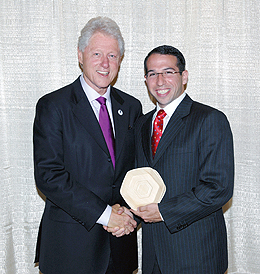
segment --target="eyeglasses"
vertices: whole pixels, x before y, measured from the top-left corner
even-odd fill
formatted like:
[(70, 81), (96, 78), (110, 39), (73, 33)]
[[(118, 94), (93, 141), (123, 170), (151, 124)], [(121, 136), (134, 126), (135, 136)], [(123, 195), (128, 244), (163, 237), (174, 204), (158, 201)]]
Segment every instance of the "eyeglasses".
[(151, 71), (149, 72), (144, 76), (148, 79), (156, 79), (160, 73), (164, 78), (172, 78), (176, 73), (180, 73), (180, 74), (183, 72), (171, 70), (166, 70), (166, 71), (159, 73), (153, 72)]

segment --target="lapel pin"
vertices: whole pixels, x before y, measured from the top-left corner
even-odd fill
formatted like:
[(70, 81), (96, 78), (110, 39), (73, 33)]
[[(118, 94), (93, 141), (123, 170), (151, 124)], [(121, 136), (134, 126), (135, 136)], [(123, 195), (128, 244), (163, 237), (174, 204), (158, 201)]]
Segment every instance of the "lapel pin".
[(123, 111), (120, 109), (119, 108), (118, 113), (121, 117), (123, 115)]

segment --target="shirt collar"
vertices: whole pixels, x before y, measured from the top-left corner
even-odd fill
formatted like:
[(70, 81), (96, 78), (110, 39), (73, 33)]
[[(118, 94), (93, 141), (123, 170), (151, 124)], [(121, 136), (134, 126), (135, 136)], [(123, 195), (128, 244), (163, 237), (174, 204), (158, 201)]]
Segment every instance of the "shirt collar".
[[(90, 102), (94, 101), (101, 96), (101, 95), (88, 85), (85, 80), (82, 73), (82, 75), (80, 77), (80, 81), (83, 89), (87, 97)], [(111, 86), (109, 85), (106, 92), (102, 97), (106, 98), (109, 103), (111, 103), (110, 92), (110, 88)]]
[[(179, 96), (179, 97), (174, 100), (164, 108), (163, 108), (166, 113), (168, 117), (171, 117), (172, 115), (175, 111), (178, 106), (184, 98), (186, 96), (186, 92), (185, 92)], [(158, 104), (158, 103), (157, 101), (156, 108), (156, 115), (157, 113), (160, 109), (162, 109)]]

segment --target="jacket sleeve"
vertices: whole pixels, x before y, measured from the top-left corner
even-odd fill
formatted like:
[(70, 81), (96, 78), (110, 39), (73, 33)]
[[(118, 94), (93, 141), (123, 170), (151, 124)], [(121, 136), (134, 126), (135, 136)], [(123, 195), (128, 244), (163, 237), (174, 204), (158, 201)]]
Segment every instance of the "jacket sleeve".
[[(190, 191), (174, 196), (159, 204), (159, 209), (170, 232), (173, 233), (183, 229), (194, 222), (206, 217), (220, 209), (232, 197), (234, 181), (234, 164), (233, 141), (231, 130), (225, 115), (221, 112), (216, 110), (210, 112), (204, 119), (200, 126), (198, 137), (194, 145), (198, 151), (198, 176), (198, 180), (192, 185), (196, 185)], [(192, 165), (188, 169), (182, 169), (186, 172), (192, 172)], [(189, 161), (188, 157), (185, 161)]]
[(70, 172), (66, 169), (64, 161), (64, 147), (63, 134), (64, 122), (59, 107), (50, 100), (46, 96), (41, 98), (37, 104), (33, 130), (34, 160), (34, 169), (36, 184), (39, 189), (51, 202), (71, 216), (75, 220), (79, 222), (89, 230), (93, 227), (99, 217), (106, 207), (108, 205), (103, 201), (100, 198), (71, 176)]

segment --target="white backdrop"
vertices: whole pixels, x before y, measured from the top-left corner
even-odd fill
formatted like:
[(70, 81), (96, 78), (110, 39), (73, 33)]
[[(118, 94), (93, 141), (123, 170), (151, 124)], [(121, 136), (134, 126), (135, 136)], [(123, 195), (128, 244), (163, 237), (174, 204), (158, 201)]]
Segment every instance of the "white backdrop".
[(194, 99), (218, 108), (225, 112), (229, 119), (234, 134), (236, 169), (235, 187), (233, 199), (225, 207), (225, 214), (228, 230), (229, 260), (229, 273), (260, 273), (260, 170), (259, 166), (260, 154), (260, 126), (260, 97), (259, 93), (260, 81), (260, 37), (260, 0), (163, 0), (127, 0), (123, 1), (105, 0), (0, 0), (0, 169), (0, 194), (0, 274), (39, 273), (33, 263), (35, 246), (38, 228), (44, 205), (42, 198), (37, 193), (33, 176), (32, 145), (32, 126), (36, 101), (43, 95), (73, 81), (80, 73), (77, 61), (77, 40), (80, 30), (90, 18), (100, 15), (109, 16), (119, 24), (126, 43), (126, 50), (116, 86), (140, 99), (146, 112), (153, 107), (148, 97), (143, 78), (143, 59), (153, 47), (163, 44), (170, 44), (180, 49), (186, 58), (190, 76), (187, 92)]

